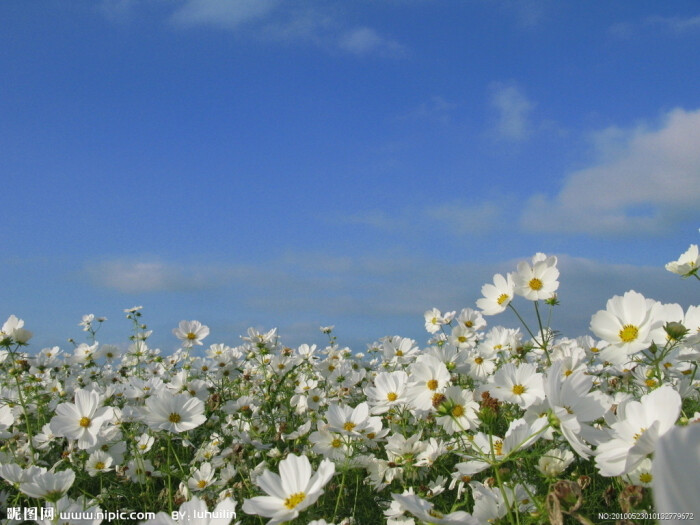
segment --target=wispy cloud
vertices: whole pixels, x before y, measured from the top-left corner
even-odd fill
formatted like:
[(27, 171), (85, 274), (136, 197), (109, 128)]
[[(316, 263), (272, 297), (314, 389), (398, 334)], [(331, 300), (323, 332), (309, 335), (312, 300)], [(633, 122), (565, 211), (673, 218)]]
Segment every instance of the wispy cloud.
[(341, 49), (356, 55), (376, 54), (387, 57), (401, 57), (405, 52), (405, 48), (396, 41), (380, 35), (377, 31), (369, 27), (357, 27), (346, 31), (340, 35), (337, 46)]
[(680, 221), (699, 216), (697, 207), (700, 200), (700, 110), (690, 111), (676, 109), (667, 113), (658, 127), (639, 126), (631, 130), (609, 129), (595, 135), (594, 140), (599, 159), (596, 164), (568, 175), (561, 191), (553, 197), (542, 195), (532, 196), (521, 218), (521, 224), (526, 230), (538, 232), (563, 232), (596, 235), (631, 233), (660, 234)]
[(451, 102), (440, 96), (433, 96), (427, 101), (420, 104), (416, 107), (398, 116), (398, 120), (416, 120), (437, 122), (441, 124), (449, 124), (453, 119), (453, 114), (460, 104)]
[(397, 41), (382, 34), (376, 29), (365, 25), (356, 26), (345, 22), (333, 4), (306, 2), (284, 2), (280, 0), (187, 0), (170, 14), (169, 22), (179, 28), (189, 28), (203, 26), (212, 26), (244, 34), (246, 38), (277, 42), (310, 44), (329, 50), (339, 50), (357, 56), (378, 56), (392, 58), (401, 57), (407, 49)]
[(504, 214), (505, 207), (503, 202), (488, 201), (477, 204), (466, 204), (454, 202), (444, 204), (427, 210), (425, 215), (441, 223), (441, 228), (450, 230), (459, 235), (470, 235), (477, 236), (497, 231), (505, 227), (506, 216)]
[(672, 16), (674, 17), (651, 16), (642, 20), (621, 22), (610, 27), (608, 32), (612, 35), (619, 38), (631, 38), (641, 31), (654, 30), (659, 30), (672, 33), (679, 36), (694, 31), (700, 31), (700, 15), (689, 17)]
[(244, 24), (267, 16), (279, 4), (279, 0), (188, 0), (171, 14), (170, 21), (179, 26), (186, 26), (209, 25), (221, 27), (227, 29), (235, 29)]
[(133, 294), (152, 292), (187, 292), (212, 289), (222, 285), (232, 278), (232, 269), (223, 270), (210, 267), (201, 267), (167, 263), (161, 261), (116, 259), (118, 260), (106, 260), (87, 264), (84, 268), (85, 273), (93, 284), (99, 287), (111, 289), (124, 293)]
[(528, 139), (533, 131), (531, 115), (535, 106), (515, 84), (493, 84), (491, 90), (490, 103), (497, 113), (492, 132), (497, 139), (502, 140), (519, 142)]

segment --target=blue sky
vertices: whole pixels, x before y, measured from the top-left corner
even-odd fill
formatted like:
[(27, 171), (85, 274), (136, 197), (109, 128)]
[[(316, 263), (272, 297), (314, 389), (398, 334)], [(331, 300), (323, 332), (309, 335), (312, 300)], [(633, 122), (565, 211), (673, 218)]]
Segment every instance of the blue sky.
[[(0, 132), (3, 230), (1, 312), (18, 315), (35, 334), (33, 347), (60, 345), (83, 335), (77, 324), (86, 312), (109, 318), (98, 338), (103, 343), (125, 343), (129, 328), (122, 309), (143, 304), (145, 321), (154, 332), (151, 344), (168, 352), (178, 345), (171, 331), (181, 319), (197, 319), (212, 328), (207, 343), (237, 344), (248, 326), (279, 329), (285, 343), (323, 342), (318, 326), (335, 324), (339, 341), (357, 350), (387, 334), (426, 340), (421, 314), (431, 306), (450, 311), (472, 306), (494, 273), (514, 270), (517, 261), (539, 252), (560, 256), (560, 305), (552, 325), (570, 336), (585, 335), (590, 318), (612, 296), (633, 289), (666, 303), (697, 304), (697, 288), (662, 268), (700, 238), (700, 9), (696, 1), (581, 2), (548, 0), (384, 1), (180, 0), (8, 0), (0, 3)], [(488, 322), (516, 326), (508, 312)]]

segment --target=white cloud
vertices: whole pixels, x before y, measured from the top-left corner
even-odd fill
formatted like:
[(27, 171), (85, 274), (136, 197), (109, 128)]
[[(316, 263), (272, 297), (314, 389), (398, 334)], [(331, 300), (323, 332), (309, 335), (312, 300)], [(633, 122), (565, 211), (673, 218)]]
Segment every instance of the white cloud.
[(345, 32), (338, 38), (338, 45), (341, 49), (356, 55), (378, 54), (382, 56), (396, 57), (402, 55), (405, 50), (398, 42), (381, 36), (376, 30), (368, 27), (356, 27)]
[(700, 110), (690, 111), (675, 109), (665, 115), (660, 126), (654, 130), (642, 125), (627, 132), (613, 127), (594, 136), (594, 142), (600, 160), (593, 166), (574, 172), (567, 177), (560, 192), (553, 197), (542, 195), (533, 196), (526, 206), (521, 219), (522, 225), (527, 231), (585, 233), (592, 235), (618, 234), (635, 232), (662, 233), (681, 221), (698, 217), (698, 203), (700, 199)]
[(330, 50), (339, 50), (359, 56), (372, 55), (387, 57), (399, 57), (405, 52), (405, 48), (397, 42), (380, 34), (376, 29), (365, 26), (351, 27), (344, 23), (339, 9), (332, 4), (308, 2), (284, 2), (280, 0), (187, 0), (184, 4), (177, 8), (170, 16), (169, 21), (174, 25), (180, 27), (213, 26), (242, 33), (247, 37), (266, 41), (281, 42), (307, 43)]
[(183, 26), (211, 25), (228, 29), (235, 29), (242, 25), (251, 21), (265, 17), (278, 5), (278, 0), (189, 0), (179, 8), (171, 15), (170, 21), (176, 25)]
[(427, 210), (426, 214), (431, 218), (442, 223), (442, 228), (447, 228), (459, 235), (478, 235), (495, 231), (503, 228), (505, 219), (504, 210), (505, 206), (503, 202), (488, 201), (475, 205), (467, 205), (459, 203), (447, 203)]
[(513, 141), (522, 141), (530, 137), (532, 131), (531, 115), (534, 105), (521, 91), (516, 85), (495, 84), (492, 88), (492, 93), (490, 99), (491, 104), (498, 112), (497, 119), (493, 132), (498, 139)]
[(154, 261), (139, 261), (119, 259), (102, 261), (86, 265), (85, 271), (92, 283), (97, 286), (116, 290), (123, 293), (133, 294), (147, 292), (182, 292), (211, 289), (219, 286), (230, 278), (227, 273), (217, 269), (179, 265)]
[(675, 16), (671, 17), (654, 16), (638, 21), (628, 21), (615, 24), (610, 27), (608, 32), (613, 36), (620, 38), (631, 38), (641, 31), (658, 29), (669, 32), (679, 36), (692, 31), (700, 30), (700, 16), (687, 17)]

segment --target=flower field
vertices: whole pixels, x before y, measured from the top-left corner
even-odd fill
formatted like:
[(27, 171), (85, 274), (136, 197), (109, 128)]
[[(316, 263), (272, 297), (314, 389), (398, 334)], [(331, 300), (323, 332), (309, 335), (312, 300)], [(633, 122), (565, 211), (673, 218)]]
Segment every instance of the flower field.
[[(87, 315), (80, 322), (86, 339), (70, 348), (31, 349), (30, 323), (12, 316), (3, 324), (0, 345), (0, 518), (3, 523), (167, 523), (432, 524), (657, 523), (659, 519), (700, 519), (696, 490), (700, 483), (700, 306), (662, 304), (633, 291), (612, 298), (589, 318), (591, 334), (569, 339), (549, 323), (556, 318), (559, 272), (556, 257), (538, 254), (485, 285), (475, 307), (447, 313), (432, 308), (425, 313), (426, 345), (399, 336), (381, 338), (361, 353), (342, 346), (330, 327), (322, 327), (329, 344), (287, 347), (275, 329), (263, 334), (251, 328), (236, 347), (209, 341), (209, 328), (197, 321), (182, 321), (173, 332), (182, 347), (170, 356), (150, 347), (146, 313), (138, 306), (124, 311), (133, 326), (128, 342), (119, 347), (96, 341), (103, 318)], [(697, 286), (700, 257), (694, 244), (667, 268)], [(520, 315), (523, 308), (534, 308), (537, 325), (511, 329), (487, 323), (499, 315)]]

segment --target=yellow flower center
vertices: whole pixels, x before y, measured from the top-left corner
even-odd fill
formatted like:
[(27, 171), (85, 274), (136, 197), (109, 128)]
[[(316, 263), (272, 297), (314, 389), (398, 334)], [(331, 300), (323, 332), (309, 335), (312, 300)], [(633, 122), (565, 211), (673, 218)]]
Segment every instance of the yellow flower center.
[(105, 464), (102, 462), (97, 462), (95, 465), (95, 469), (97, 470), (101, 470), (105, 468)]
[(352, 431), (356, 426), (356, 424), (350, 421), (347, 421), (343, 426), (343, 428), (347, 431)]
[(497, 300), (498, 305), (502, 305), (503, 304), (510, 299), (510, 296), (509, 295), (504, 293), (499, 296)]
[(639, 330), (636, 326), (632, 325), (626, 325), (620, 330), (619, 335), (620, 339), (624, 342), (627, 343), (631, 342), (637, 339)]
[(173, 423), (178, 423), (180, 422), (182, 418), (181, 418), (180, 414), (176, 413), (171, 413), (169, 416), (169, 421)]
[(305, 492), (299, 492), (289, 496), (284, 502), (285, 507), (291, 510), (295, 508), (302, 502), (305, 500), (306, 496)]
[(493, 443), (494, 451), (495, 455), (499, 456), (503, 454), (503, 442), (500, 440), (498, 440)]
[(482, 357), (476, 357), (474, 360), (474, 362), (478, 365), (482, 364), (484, 360)]
[(433, 517), (440, 519), (444, 518), (444, 515), (438, 511), (432, 509), (428, 511), (428, 514)]
[(526, 389), (523, 385), (517, 384), (512, 387), (512, 393), (516, 395), (520, 395), (524, 393), (526, 390)]
[(651, 473), (645, 472), (646, 473), (642, 473), (639, 477), (640, 481), (644, 483), (649, 483), (652, 481), (653, 477)]
[(530, 280), (528, 284), (531, 289), (537, 291), (541, 289), (542, 289), (543, 285), (542, 281), (538, 278), (534, 278)]
[(568, 369), (564, 372), (564, 374), (566, 377), (570, 376), (573, 372), (572, 370)]
[(189, 340), (195, 340), (197, 337), (195, 333), (191, 332), (189, 332), (188, 334), (187, 332), (186, 338)]
[(86, 428), (90, 426), (91, 422), (90, 418), (86, 417), (82, 417), (79, 422), (79, 425), (84, 428)]
[(207, 481), (205, 480), (199, 480), (197, 484), (197, 486), (201, 489), (205, 488), (207, 485)]
[(465, 413), (464, 409), (462, 405), (456, 405), (452, 408), (451, 412), (452, 416), (456, 418), (460, 417)]
[(404, 354), (402, 350), (397, 349), (395, 352), (395, 355), (399, 357), (403, 356)]
[(434, 379), (430, 379), (432, 380), (427, 381), (426, 385), (429, 390), (434, 391), (438, 388), (438, 381)]
[(647, 429), (648, 428), (641, 428), (639, 432), (633, 436), (633, 438), (636, 442), (641, 436)]
[(394, 392), (389, 392), (387, 395), (387, 400), (391, 402), (395, 401), (398, 397), (398, 395)]
[(473, 327), (474, 325), (473, 321), (469, 320), (468, 320), (464, 322), (464, 325), (469, 328)]
[(651, 388), (652, 387), (656, 386), (657, 383), (655, 379), (647, 379), (645, 382), (646, 386)]
[(334, 448), (338, 448), (342, 446), (342, 442), (339, 438), (335, 438), (331, 443), (331, 446)]

